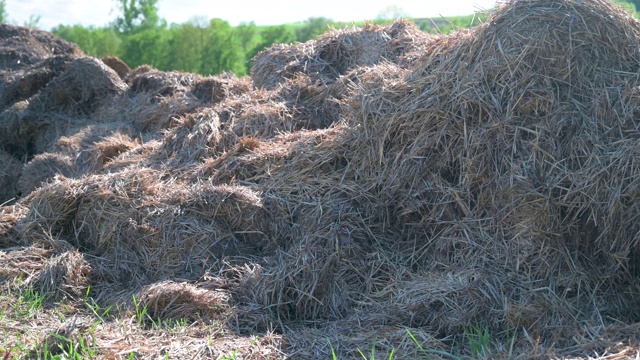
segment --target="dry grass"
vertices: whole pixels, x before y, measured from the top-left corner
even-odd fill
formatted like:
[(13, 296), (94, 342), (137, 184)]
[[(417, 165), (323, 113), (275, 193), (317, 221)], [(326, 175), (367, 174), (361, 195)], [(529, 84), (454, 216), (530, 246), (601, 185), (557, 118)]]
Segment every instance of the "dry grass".
[[(604, 0), (515, 0), (498, 9), (485, 24), (445, 36), (424, 35), (407, 22), (332, 31), (308, 43), (276, 46), (258, 55), (250, 79), (225, 74), (206, 78), (144, 67), (132, 70), (123, 80), (96, 59), (78, 58), (27, 101), (11, 103), (0, 115), (0, 135), (11, 163), (27, 163), (23, 171), (32, 181), (14, 206), (0, 208), (0, 287), (6, 291), (1, 306), (10, 314), (2, 329), (16, 334), (31, 355), (41, 353), (44, 338), (64, 352), (64, 343), (51, 332), (76, 340), (90, 336), (99, 358), (123, 358), (134, 352), (140, 357), (205, 358), (229, 356), (237, 349), (238, 358), (358, 358), (360, 354), (399, 358), (608, 358), (637, 356), (639, 350), (640, 250), (637, 200), (640, 37), (640, 23)], [(46, 298), (35, 331), (20, 327), (14, 302), (35, 290)], [(77, 69), (92, 69), (106, 83), (74, 84)], [(36, 101), (48, 104), (45, 133), (28, 120), (37, 113)], [(53, 97), (48, 89), (67, 83), (74, 85)], [(55, 317), (54, 307), (66, 307), (65, 320)], [(115, 316), (96, 310), (121, 309)], [(101, 94), (95, 84), (106, 84)]]
[(128, 65), (118, 58), (114, 56), (105, 56), (100, 60), (115, 71), (121, 79), (125, 79), (131, 70)]
[(22, 164), (12, 156), (6, 152), (0, 151), (0, 204), (7, 202), (11, 202), (18, 197), (18, 180), (22, 171)]

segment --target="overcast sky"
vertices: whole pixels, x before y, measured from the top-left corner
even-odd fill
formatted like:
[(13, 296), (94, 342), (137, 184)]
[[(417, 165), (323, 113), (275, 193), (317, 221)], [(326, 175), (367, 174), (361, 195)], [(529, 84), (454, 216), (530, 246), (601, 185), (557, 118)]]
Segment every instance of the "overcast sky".
[[(408, 17), (430, 17), (460, 15), (467, 15), (479, 10), (491, 8), (497, 0), (452, 0), (444, 1), (424, 0), (420, 1), (410, 0), (326, 0), (319, 1), (287, 0), (238, 1), (234, 0), (217, 1), (197, 0), (158, 0), (159, 15), (170, 23), (183, 23), (197, 16), (208, 18), (220, 18), (236, 25), (242, 22), (254, 22), (259, 25), (272, 25), (302, 21), (311, 17), (325, 17), (337, 21), (358, 21), (376, 18), (380, 12), (392, 6), (396, 6), (404, 11)], [(117, 6), (116, 0), (7, 0), (6, 7), (10, 22), (21, 25), (28, 21), (31, 16), (40, 16), (39, 27), (47, 31), (60, 24), (69, 25), (75, 24), (105, 26), (118, 16), (118, 12), (114, 10)]]

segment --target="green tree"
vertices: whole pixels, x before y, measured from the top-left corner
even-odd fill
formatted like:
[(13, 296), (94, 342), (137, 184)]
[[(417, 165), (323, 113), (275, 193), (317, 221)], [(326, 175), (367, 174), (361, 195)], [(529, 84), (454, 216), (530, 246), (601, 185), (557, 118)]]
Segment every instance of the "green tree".
[(257, 44), (257, 37), (258, 33), (257, 28), (254, 22), (248, 23), (242, 23), (234, 29), (241, 44), (243, 52), (247, 55)]
[(208, 31), (206, 27), (203, 27), (194, 22), (189, 22), (170, 27), (169, 54), (170, 68), (188, 72), (199, 72), (202, 67), (202, 62), (204, 54), (204, 47), (208, 37)]
[(67, 26), (65, 25), (60, 25), (52, 29), (52, 33), (66, 40), (77, 44), (85, 53), (94, 57), (101, 57), (108, 55), (120, 56), (120, 50), (121, 40), (116, 32), (111, 28), (97, 28), (91, 26), (87, 28), (80, 25)]
[(640, 8), (640, 0), (617, 0), (617, 2), (624, 2), (631, 3), (635, 6), (634, 7), (636, 10)]
[(294, 32), (288, 26), (282, 25), (277, 26), (272, 26), (268, 27), (260, 33), (260, 41), (252, 51), (248, 54), (247, 58), (251, 59), (259, 52), (274, 44), (285, 43), (292, 43), (296, 41), (296, 36)]
[(0, 23), (6, 23), (8, 20), (8, 14), (6, 10), (6, 0), (0, 0)]
[(168, 62), (168, 31), (164, 28), (159, 27), (154, 29), (147, 29), (128, 35), (123, 39), (122, 54), (121, 59), (131, 67), (136, 67), (145, 64), (147, 64), (162, 70), (171, 70), (170, 60)]
[(332, 23), (331, 19), (323, 17), (312, 17), (304, 21), (303, 25), (295, 29), (296, 40), (300, 42), (304, 42), (314, 38), (326, 32)]
[(203, 58), (200, 70), (200, 74), (218, 74), (228, 70), (240, 75), (245, 74), (246, 68), (244, 61), (245, 58), (242, 52), (242, 45), (239, 37), (229, 23), (220, 19), (212, 19), (207, 29), (208, 34), (206, 43), (203, 50)]
[(253, 21), (249, 23), (242, 23), (233, 29), (240, 42), (242, 47), (243, 65), (244, 70), (237, 75), (249, 73), (250, 69), (250, 59), (255, 52), (254, 52), (258, 42), (259, 37), (257, 27)]
[(122, 40), (121, 59), (134, 68), (145, 63), (161, 69), (166, 69), (169, 65), (167, 53), (169, 36), (165, 21), (159, 17), (158, 12), (157, 0), (115, 0), (121, 12), (120, 16), (113, 22), (113, 27), (120, 35)]
[(640, 6), (640, 0), (614, 0), (614, 3), (620, 6), (626, 10), (628, 12), (634, 15), (635, 15), (637, 10)]
[(157, 27), (161, 22), (158, 13), (158, 8), (157, 4), (158, 0), (114, 0), (117, 2), (121, 15), (115, 21), (114, 26), (120, 33), (129, 34), (148, 30)]

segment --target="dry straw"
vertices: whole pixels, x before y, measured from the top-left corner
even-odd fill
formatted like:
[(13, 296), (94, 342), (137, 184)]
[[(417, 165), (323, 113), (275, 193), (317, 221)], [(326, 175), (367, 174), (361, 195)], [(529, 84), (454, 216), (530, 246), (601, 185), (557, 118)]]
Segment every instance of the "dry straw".
[[(66, 119), (65, 125), (50, 120), (50, 148), (74, 159), (74, 173), (44, 176), (49, 182), (18, 200), (22, 210), (0, 216), (0, 242), (32, 248), (45, 245), (53, 253), (34, 258), (33, 284), (53, 294), (72, 293), (88, 283), (104, 304), (127, 303), (135, 293), (157, 318), (216, 319), (240, 334), (280, 332), (287, 342), (286, 352), (293, 358), (345, 357), (359, 356), (356, 349), (394, 350), (397, 358), (415, 358), (421, 354), (406, 330), (435, 357), (475, 355), (469, 339), (477, 328), (490, 333), (493, 341), (486, 357), (569, 357), (637, 351), (640, 291), (638, 179), (640, 24), (605, 0), (514, 0), (499, 8), (483, 25), (444, 36), (424, 35), (407, 21), (332, 31), (305, 44), (277, 45), (257, 55), (250, 79), (225, 74), (206, 78), (144, 67), (132, 70), (123, 82), (100, 62), (80, 57), (33, 98), (54, 105), (47, 118)], [(49, 98), (49, 89), (71, 77), (64, 74), (86, 66), (117, 85), (103, 94), (94, 87), (78, 98), (72, 89)], [(24, 111), (17, 102), (3, 112), (1, 132), (13, 157), (22, 149), (14, 140), (23, 128)], [(7, 267), (5, 283), (15, 278), (20, 271)]]

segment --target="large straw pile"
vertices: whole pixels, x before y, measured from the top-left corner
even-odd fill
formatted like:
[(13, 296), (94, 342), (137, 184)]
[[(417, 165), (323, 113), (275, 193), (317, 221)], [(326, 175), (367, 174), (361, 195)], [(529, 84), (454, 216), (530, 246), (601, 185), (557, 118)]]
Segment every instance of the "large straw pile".
[[(415, 358), (420, 353), (405, 329), (436, 357), (448, 353), (472, 355), (467, 338), (474, 329), (487, 329), (495, 341), (494, 356), (583, 356), (601, 354), (622, 342), (636, 348), (640, 333), (640, 258), (638, 186), (640, 147), (640, 24), (605, 0), (516, 0), (500, 8), (485, 24), (447, 36), (425, 36), (407, 22), (332, 31), (304, 44), (278, 45), (256, 56), (253, 77), (240, 79), (228, 74), (205, 78), (183, 73), (163, 73), (147, 67), (132, 70), (123, 79), (96, 59), (78, 57), (30, 98), (26, 109), (19, 96), (2, 114), (2, 144), (15, 161), (27, 161), (20, 180), (1, 180), (23, 191), (17, 205), (0, 212), (0, 244), (23, 246), (17, 254), (34, 263), (31, 284), (60, 296), (76, 296), (88, 285), (104, 305), (125, 303), (136, 293), (157, 317), (218, 319), (240, 334), (282, 333), (288, 345), (284, 350), (293, 358), (327, 358), (333, 349), (340, 357), (351, 357), (374, 341), (378, 353), (395, 347), (397, 358)], [(20, 144), (11, 139), (22, 130), (38, 143)], [(12, 287), (20, 271), (7, 271), (2, 283)], [(41, 123), (29, 122), (45, 113), (47, 135), (37, 133)], [(90, 85), (80, 82), (86, 70), (94, 73)]]

